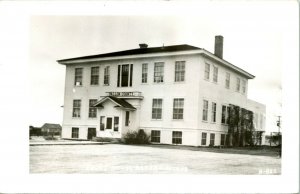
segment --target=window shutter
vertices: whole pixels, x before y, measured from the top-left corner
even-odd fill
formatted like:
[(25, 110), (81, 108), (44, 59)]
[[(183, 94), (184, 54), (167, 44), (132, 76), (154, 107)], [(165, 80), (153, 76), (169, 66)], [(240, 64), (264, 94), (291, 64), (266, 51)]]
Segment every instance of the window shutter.
[(117, 87), (121, 86), (120, 85), (120, 66), (122, 65), (118, 65), (118, 72), (117, 83)]
[(133, 64), (130, 64), (130, 86), (132, 86), (132, 78), (133, 68)]

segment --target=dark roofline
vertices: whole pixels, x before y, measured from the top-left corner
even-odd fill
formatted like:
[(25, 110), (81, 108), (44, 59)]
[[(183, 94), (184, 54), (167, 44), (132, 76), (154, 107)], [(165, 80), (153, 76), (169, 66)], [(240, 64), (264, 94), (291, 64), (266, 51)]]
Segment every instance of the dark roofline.
[(147, 54), (152, 53), (171, 52), (182, 51), (197, 50), (201, 50), (201, 48), (185, 44), (181, 44), (183, 45), (175, 45), (158, 47), (140, 48), (128, 50), (114, 52), (101, 54), (85, 56), (72, 58), (64, 59), (56, 61), (59, 63), (63, 63), (72, 60), (80, 60), (97, 58), (110, 57), (124, 56), (128, 55), (132, 55)]

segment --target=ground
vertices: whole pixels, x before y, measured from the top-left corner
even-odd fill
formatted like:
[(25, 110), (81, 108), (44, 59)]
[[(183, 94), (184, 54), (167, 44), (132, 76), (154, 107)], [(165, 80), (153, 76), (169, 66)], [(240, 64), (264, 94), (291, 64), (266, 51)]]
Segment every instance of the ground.
[(30, 173), (104, 173), (137, 174), (141, 173), (146, 174), (213, 174), (217, 175), (222, 174), (279, 174), (281, 173), (281, 159), (275, 154), (256, 154), (262, 151), (254, 151), (249, 154), (244, 150), (240, 150), (229, 152), (225, 149), (205, 148), (197, 148), (170, 146), (141, 146), (117, 144), (104, 144), (102, 145), (50, 145), (30, 146)]

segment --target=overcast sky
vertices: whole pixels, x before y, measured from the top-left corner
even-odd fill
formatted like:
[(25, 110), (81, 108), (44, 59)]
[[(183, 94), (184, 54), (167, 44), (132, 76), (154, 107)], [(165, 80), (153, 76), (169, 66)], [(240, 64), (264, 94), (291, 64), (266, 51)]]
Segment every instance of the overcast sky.
[(32, 109), (30, 123), (35, 126), (41, 126), (44, 122), (62, 123), (63, 116), (61, 106), (63, 105), (64, 91), (65, 66), (58, 64), (55, 60), (137, 48), (139, 43), (146, 43), (151, 47), (166, 45), (188, 44), (214, 52), (214, 35), (220, 35), (224, 36), (224, 45), (223, 58), (228, 61), (256, 76), (254, 80), (249, 80), (248, 98), (267, 105), (267, 131), (277, 131), (276, 122), (277, 116), (281, 114), (281, 99), (282, 87), (281, 83), (282, 61), (282, 41), (285, 31), (289, 31), (286, 19), (277, 13), (279, 6), (268, 5), (268, 15), (265, 11), (265, 7), (257, 3), (248, 5), (220, 5), (208, 8), (211, 9), (200, 8), (198, 13), (185, 14), (132, 16), (128, 15), (76, 16), (32, 16), (30, 22), (30, 51), (29, 84), (32, 102)]

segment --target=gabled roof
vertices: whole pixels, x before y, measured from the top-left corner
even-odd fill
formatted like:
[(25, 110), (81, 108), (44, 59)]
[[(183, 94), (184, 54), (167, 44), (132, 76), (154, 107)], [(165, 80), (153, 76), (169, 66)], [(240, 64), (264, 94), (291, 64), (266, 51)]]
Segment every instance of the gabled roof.
[(58, 124), (46, 123), (40, 128), (60, 128), (62, 127)]
[(149, 54), (152, 53), (168, 52), (185, 51), (194, 50), (198, 50), (202, 49), (200, 48), (185, 44), (181, 45), (176, 45), (159, 47), (141, 48), (134, 49), (121, 51), (108, 53), (95, 55), (86, 56), (73, 58), (59, 60), (56, 62), (60, 63), (69, 62), (67, 61), (74, 60), (89, 59), (107, 57), (113, 57), (129, 55)]
[(130, 110), (136, 110), (136, 108), (134, 107), (129, 103), (123, 99), (111, 96), (105, 96), (107, 97), (103, 97), (100, 101), (97, 102), (92, 106), (97, 107), (103, 107), (102, 105), (105, 101), (110, 100), (118, 106), (115, 107), (119, 107)]

